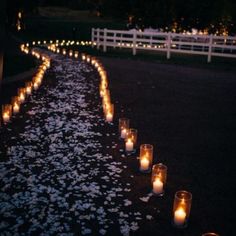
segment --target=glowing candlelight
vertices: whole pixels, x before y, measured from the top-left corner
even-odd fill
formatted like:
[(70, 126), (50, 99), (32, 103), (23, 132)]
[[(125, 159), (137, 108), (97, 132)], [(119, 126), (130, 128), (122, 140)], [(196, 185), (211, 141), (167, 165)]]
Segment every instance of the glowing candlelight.
[(127, 137), (127, 135), (129, 127), (129, 119), (125, 118), (120, 118), (119, 121), (119, 130), (120, 136), (122, 139), (126, 139)]
[(164, 185), (162, 181), (158, 178), (156, 178), (156, 179), (153, 183), (153, 192), (158, 195), (163, 193), (163, 185)]
[(127, 152), (133, 151), (134, 145), (132, 140), (131, 139), (127, 139), (126, 144), (125, 142), (125, 147)]
[(124, 139), (126, 138), (127, 134), (127, 129), (125, 128), (121, 130), (121, 138)]
[(140, 170), (143, 171), (147, 171), (149, 168), (149, 164), (150, 164), (148, 159), (144, 157), (145, 158), (140, 159)]
[(22, 93), (20, 93), (19, 98), (20, 101), (23, 102), (25, 101), (25, 95)]
[(10, 104), (5, 104), (7, 105), (3, 105), (2, 108), (2, 117), (3, 121), (5, 124), (9, 122), (11, 117), (12, 111), (12, 105)]
[(8, 112), (4, 112), (3, 115), (3, 119), (4, 123), (6, 123), (10, 121), (10, 116)]
[(152, 171), (152, 179), (153, 193), (157, 195), (162, 196), (164, 193), (164, 187), (166, 182), (167, 174), (167, 166), (161, 163), (159, 163), (154, 165), (153, 164)]
[(112, 122), (113, 120), (113, 114), (109, 112), (106, 114), (106, 121), (108, 122)]
[(32, 83), (30, 82), (26, 82), (26, 87), (25, 91), (26, 89), (26, 94), (29, 95), (31, 94), (32, 90)]
[(79, 55), (78, 51), (75, 51), (74, 56), (76, 58), (78, 58), (78, 53)]
[(192, 194), (189, 192), (181, 190), (181, 191), (176, 192), (174, 201), (173, 212), (173, 224), (174, 226), (179, 228), (183, 228), (187, 227), (188, 219), (190, 214), (192, 199)]
[(174, 222), (176, 226), (180, 226), (184, 225), (186, 217), (186, 213), (183, 208), (181, 208), (177, 209), (174, 213)]
[(19, 112), (20, 108), (19, 104), (16, 102), (13, 104), (13, 113), (16, 114)]
[(151, 171), (151, 168), (153, 156), (153, 146), (150, 144), (143, 144), (141, 145), (140, 146), (140, 171), (143, 172), (147, 172), (147, 173)]

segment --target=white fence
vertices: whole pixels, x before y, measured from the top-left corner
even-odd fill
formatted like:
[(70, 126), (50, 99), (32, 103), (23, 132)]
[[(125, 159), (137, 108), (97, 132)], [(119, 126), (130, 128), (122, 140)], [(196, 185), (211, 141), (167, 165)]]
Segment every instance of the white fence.
[(134, 30), (130, 31), (113, 30), (105, 29), (92, 29), (91, 39), (93, 43), (98, 49), (102, 47), (105, 53), (108, 47), (119, 48), (131, 48), (134, 56), (138, 50), (144, 50), (159, 51), (166, 52), (168, 60), (172, 53), (182, 53), (203, 55), (207, 55), (207, 61), (211, 62), (211, 57), (216, 56), (234, 58), (236, 58), (236, 37), (224, 36), (202, 35), (189, 35), (173, 33), (155, 32), (142, 32)]

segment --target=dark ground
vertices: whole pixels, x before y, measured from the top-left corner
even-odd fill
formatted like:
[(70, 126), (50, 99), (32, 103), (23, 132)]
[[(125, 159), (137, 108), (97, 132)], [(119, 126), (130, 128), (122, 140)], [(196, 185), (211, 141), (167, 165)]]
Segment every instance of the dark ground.
[[(117, 132), (117, 118), (126, 117), (131, 118), (131, 126), (138, 129), (138, 143), (149, 143), (154, 145), (154, 163), (162, 162), (168, 166), (167, 188), (164, 197), (160, 198), (152, 197), (147, 204), (138, 200), (150, 192), (150, 175), (139, 174), (137, 158), (121, 158), (120, 146), (115, 150), (111, 150), (115, 160), (125, 162), (128, 167), (127, 172), (123, 174), (123, 182), (131, 174), (135, 175), (132, 186), (132, 192), (127, 196), (133, 203), (131, 207), (145, 215), (150, 214), (155, 218), (150, 221), (141, 221), (139, 230), (133, 235), (188, 236), (196, 236), (208, 231), (218, 232), (222, 236), (229, 236), (233, 234), (235, 215), (233, 204), (235, 199), (234, 195), (235, 185), (235, 175), (234, 158), (236, 153), (234, 147), (236, 126), (235, 121), (235, 107), (236, 75), (231, 72), (217, 72), (201, 69), (171, 65), (166, 65), (148, 62), (136, 61), (126, 59), (100, 58), (107, 70), (112, 98), (115, 103), (115, 126), (103, 132)], [(193, 196), (193, 202), (189, 225), (187, 229), (177, 230), (171, 226), (171, 214), (173, 203), (174, 193), (182, 189), (192, 192)], [(111, 144), (110, 138), (103, 138), (104, 146)], [(21, 126), (25, 122), (15, 121)]]
[[(161, 213), (157, 220), (161, 226), (154, 229), (151, 224), (140, 230), (139, 235), (150, 234), (154, 232), (158, 235), (199, 235), (203, 232), (210, 231), (218, 232), (222, 235), (233, 235), (235, 213), (233, 208), (235, 185), (235, 150), (234, 146), (236, 138), (235, 134), (236, 128), (235, 120), (236, 116), (235, 110), (236, 104), (236, 74), (181, 66), (167, 65), (122, 59), (101, 58), (109, 76), (111, 93), (115, 102), (116, 118), (124, 116), (131, 119), (131, 126), (138, 129), (138, 137), (139, 143), (150, 143), (154, 145), (155, 162), (165, 163), (168, 167), (167, 187), (165, 196), (160, 199), (155, 199), (147, 207), (161, 206)], [(182, 188), (193, 193), (193, 200), (190, 223), (188, 229), (178, 233), (170, 227), (170, 215), (174, 193)], [(136, 192), (146, 192), (151, 178), (141, 177), (136, 182)]]

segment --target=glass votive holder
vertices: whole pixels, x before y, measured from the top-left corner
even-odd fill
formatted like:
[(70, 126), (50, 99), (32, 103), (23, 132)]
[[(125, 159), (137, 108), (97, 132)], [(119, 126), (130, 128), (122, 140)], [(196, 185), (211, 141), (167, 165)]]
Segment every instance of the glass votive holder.
[(211, 232), (207, 232), (209, 233), (205, 233), (200, 236), (221, 236), (219, 234)]
[(103, 97), (103, 103), (110, 103), (111, 100), (110, 95), (110, 91), (107, 89), (105, 89), (104, 92), (102, 99)]
[(74, 57), (77, 58), (78, 58), (79, 54), (79, 52), (77, 51), (74, 52)]
[(96, 69), (97, 67), (97, 70), (99, 66), (99, 62), (96, 60), (94, 65)]
[(91, 61), (91, 58), (88, 54), (86, 57), (87, 64), (88, 63), (92, 62)]
[(155, 195), (159, 196), (163, 196), (164, 194), (164, 188), (166, 183), (167, 173), (167, 166), (161, 163), (160, 163), (153, 165), (152, 170), (152, 176), (151, 180), (152, 186), (152, 191)]
[(32, 93), (32, 82), (26, 82), (25, 85), (26, 94), (29, 95)]
[(129, 128), (130, 120), (127, 118), (119, 118), (119, 130), (120, 138), (125, 139), (126, 139)]
[(126, 136), (125, 144), (125, 148), (126, 152), (134, 152), (136, 150), (137, 140), (137, 130), (132, 128), (130, 130), (129, 128)]
[(11, 105), (12, 103), (12, 108), (13, 114), (17, 114), (18, 113), (20, 109), (20, 105), (19, 98), (20, 97), (16, 96), (12, 98), (12, 101)]
[(73, 55), (73, 50), (69, 50), (69, 56), (72, 57)]
[(141, 172), (147, 173), (151, 172), (153, 157), (153, 145), (149, 144), (144, 144), (140, 145), (140, 154), (139, 158), (140, 166), (139, 168)]
[(107, 107), (105, 114), (106, 118), (105, 116), (107, 122), (110, 123), (113, 121), (114, 111), (114, 104), (109, 104)]
[(105, 89), (108, 87), (108, 83), (107, 79), (103, 79), (105, 80), (101, 80), (100, 84), (100, 88)]
[(86, 54), (82, 53), (81, 57), (84, 62), (86, 59)]
[(192, 201), (192, 194), (189, 192), (182, 190), (177, 192), (176, 191), (175, 195), (173, 207), (173, 226), (177, 228), (185, 228), (187, 227), (190, 213)]
[(18, 91), (18, 99), (20, 103), (23, 103), (25, 100), (25, 95), (26, 91), (25, 88), (19, 88)]
[(5, 104), (7, 105), (2, 105), (2, 119), (4, 124), (8, 123), (10, 120), (12, 113), (12, 105), (10, 104)]

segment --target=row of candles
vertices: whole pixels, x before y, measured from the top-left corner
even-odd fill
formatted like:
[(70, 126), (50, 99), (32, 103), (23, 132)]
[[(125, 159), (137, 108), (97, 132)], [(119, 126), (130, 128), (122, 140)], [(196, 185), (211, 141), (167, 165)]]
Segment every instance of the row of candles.
[[(90, 41), (86, 41), (80, 40), (82, 41), (68, 40), (69, 41), (63, 40), (54, 40), (56, 41), (50, 40), (49, 41), (43, 40), (44, 41), (38, 40), (40, 41), (34, 41), (31, 43), (34, 46), (38, 45), (54, 44), (57, 46), (70, 46), (74, 45), (81, 46), (95, 46), (98, 44), (94, 41), (95, 42)], [(162, 45), (154, 45), (139, 43), (140, 44), (135, 44), (135, 48), (136, 47), (151, 48), (151, 47), (156, 48), (160, 48), (164, 46)], [(130, 43), (124, 43), (118, 42), (117, 45), (119, 47), (123, 46), (126, 47), (133, 47), (134, 45), (134, 44)], [(27, 46), (31, 45), (28, 43), (25, 45)]]
[[(42, 55), (34, 50), (31, 51), (31, 52), (33, 56), (34, 56), (39, 59), (41, 58), (42, 59), (42, 63), (39, 67), (36, 73), (32, 79), (32, 81), (26, 82), (24, 87), (18, 88), (16, 96), (12, 97), (11, 102), (12, 103), (8, 104), (2, 105), (2, 120), (4, 124), (6, 124), (10, 121), (12, 116), (17, 114), (20, 110), (20, 106), (24, 103), (27, 96), (31, 95), (31, 94), (33, 90), (37, 90), (41, 84), (44, 76), (45, 71), (50, 67), (50, 59), (48, 56)], [(26, 46), (22, 44), (21, 47), (21, 51), (27, 54), (30, 52), (29, 48)]]
[(85, 46), (96, 45), (96, 42), (89, 41), (85, 41), (81, 40), (82, 41), (68, 40), (47, 40), (49, 41), (45, 40), (39, 40), (37, 41), (32, 41), (30, 44), (29, 42), (24, 45), (25, 46), (27, 47), (32, 46), (49, 45), (53, 45), (53, 44), (57, 46), (70, 46), (75, 45), (80, 46), (78, 45)]
[[(152, 191), (154, 195), (159, 196), (163, 196), (167, 178), (167, 166), (161, 163), (156, 164), (152, 165), (153, 159), (153, 145), (149, 144), (140, 144), (139, 165), (139, 170), (143, 173), (151, 173), (151, 179)], [(81, 59), (86, 62), (94, 66), (98, 72), (100, 76), (100, 84), (99, 89), (100, 95), (102, 99), (102, 105), (105, 119), (108, 123), (113, 122), (114, 110), (114, 104), (111, 103), (110, 92), (108, 88), (108, 81), (107, 74), (104, 68), (100, 62), (96, 58), (86, 54), (82, 53), (81, 55)], [(187, 227), (188, 221), (190, 214), (191, 207), (192, 201), (192, 195), (190, 192), (183, 190), (175, 192), (173, 207), (173, 225), (178, 228), (183, 228)], [(125, 150), (128, 154), (136, 152), (137, 146), (137, 139), (138, 135), (137, 129), (130, 128), (130, 120), (127, 118), (119, 118), (119, 135), (121, 139), (125, 141)], [(48, 50), (49, 49), (57, 53), (61, 53), (70, 57), (78, 58), (79, 52), (71, 50), (68, 51), (64, 48), (60, 49), (57, 44), (53, 44), (48, 46)], [(205, 233), (201, 236), (219, 236), (218, 234), (214, 233)]]
[(80, 55), (82, 61), (84, 61), (91, 64), (91, 65), (95, 67), (100, 76), (100, 82), (99, 89), (100, 95), (102, 99), (102, 104), (104, 115), (106, 122), (111, 123), (113, 122), (114, 112), (114, 104), (111, 103), (110, 91), (108, 87), (108, 81), (106, 72), (101, 64), (96, 58), (91, 56), (84, 53), (80, 54), (79, 53), (78, 51), (68, 50), (64, 48), (60, 49), (58, 44), (50, 44), (49, 46), (48, 44), (48, 49), (56, 53), (60, 53), (64, 55), (68, 55), (70, 57), (78, 58), (79, 56)]
[[(140, 144), (139, 163), (139, 170), (143, 173), (151, 173), (151, 181), (152, 191), (154, 195), (159, 196), (163, 196), (167, 178), (167, 166), (161, 163), (155, 164), (153, 166), (153, 145), (149, 144)], [(176, 192), (174, 200), (173, 211), (173, 223), (175, 227), (183, 228), (187, 226), (188, 218), (189, 218), (192, 200), (192, 193), (182, 190), (177, 192)], [(137, 130), (129, 127), (130, 123), (130, 120), (126, 118), (119, 118), (119, 128), (120, 138), (125, 140), (125, 149), (127, 153), (135, 152), (137, 144)]]

